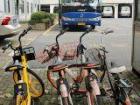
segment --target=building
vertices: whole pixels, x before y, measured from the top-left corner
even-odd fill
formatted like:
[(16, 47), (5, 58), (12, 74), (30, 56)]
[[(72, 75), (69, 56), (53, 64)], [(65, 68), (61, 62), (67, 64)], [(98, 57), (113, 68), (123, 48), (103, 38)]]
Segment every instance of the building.
[[(16, 1), (18, 0), (0, 0), (0, 8), (1, 6), (0, 11), (4, 13), (4, 15), (16, 15), (18, 13), (19, 15), (19, 19), (20, 21), (24, 21), (29, 20), (32, 13), (38, 11), (40, 8), (40, 0), (19, 0), (19, 9), (17, 9), (16, 3), (17, 5)], [(17, 12), (17, 10), (18, 10), (20, 11)]]
[(134, 9), (135, 6), (134, 5), (134, 0), (102, 0), (102, 5), (105, 6), (112, 6), (114, 9), (114, 17), (117, 18), (119, 17), (119, 14), (121, 6), (129, 6), (131, 9), (131, 17), (135, 16), (134, 15), (134, 11), (133, 13)]
[(48, 12), (53, 13), (56, 11), (54, 10), (58, 8), (59, 0), (41, 0), (41, 4), (40, 2), (41, 6), (41, 10), (44, 11)]
[[(119, 14), (121, 6), (126, 6), (126, 5), (130, 7), (131, 9), (131, 17), (134, 16), (134, 11), (133, 13), (134, 9), (134, 0), (100, 0), (100, 1), (103, 7), (104, 6), (112, 6), (114, 11), (114, 18), (118, 18), (119, 16)], [(54, 12), (56, 7), (58, 6), (59, 2), (59, 0), (41, 0), (41, 10), (46, 11), (52, 13)]]

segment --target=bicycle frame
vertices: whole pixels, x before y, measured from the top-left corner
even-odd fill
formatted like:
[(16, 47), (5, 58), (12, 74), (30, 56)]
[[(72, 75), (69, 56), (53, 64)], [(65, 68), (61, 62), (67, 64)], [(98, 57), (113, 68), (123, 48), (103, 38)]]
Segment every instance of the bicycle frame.
[[(85, 68), (86, 69), (82, 69), (83, 66), (84, 68), (83, 63), (84, 64), (86, 63), (86, 59), (84, 55), (84, 50), (86, 50), (86, 49), (82, 43), (82, 37), (84, 36), (92, 30), (92, 28), (88, 28), (90, 29), (86, 30), (86, 32), (81, 35), (80, 39), (79, 43), (80, 42), (78, 46), (77, 47), (77, 56), (80, 56), (81, 60), (81, 63), (82, 65), (70, 65), (67, 67), (64, 68), (66, 69), (63, 69), (65, 75), (65, 72), (71, 76), (75, 83), (79, 82), (77, 83), (79, 83), (83, 81), (83, 78), (87, 78), (87, 79), (86, 83), (90, 86), (88, 88), (88, 85), (86, 91), (83, 91), (79, 90), (78, 89), (79, 93), (85, 93), (83, 94), (88, 93), (86, 94), (93, 92), (91, 93), (95, 95), (93, 96), (95, 99), (96, 95), (100, 95), (101, 93), (99, 87), (97, 83), (97, 77), (95, 71), (94, 70), (91, 69), (93, 68), (97, 65), (94, 65), (92, 68), (88, 69)], [(79, 78), (75, 78), (72, 73), (70, 69), (70, 68), (75, 67), (73, 66), (81, 68), (81, 70)], [(48, 70), (47, 75), (48, 79), (51, 83), (53, 86), (54, 87), (59, 90), (59, 89), (57, 88), (61, 86), (57, 86), (54, 84), (54, 82), (51, 78), (50, 72), (54, 70)], [(89, 95), (88, 100), (89, 105), (94, 105), (91, 100), (91, 95), (90, 97)], [(58, 46), (59, 48), (58, 37), (63, 34), (58, 34), (56, 38), (56, 43)], [(68, 97), (69, 93), (68, 91), (64, 93), (67, 93), (65, 94), (64, 95), (64, 97)], [(67, 86), (63, 86), (65, 87), (61, 90), (65, 90), (64, 88)], [(61, 77), (60, 73), (59, 76)], [(74, 92), (78, 91), (77, 90), (75, 91)], [(91, 72), (93, 71), (94, 71), (95, 72)], [(92, 75), (89, 74), (94, 74)], [(60, 85), (60, 83), (58, 84)], [(63, 95), (61, 96), (63, 97)]]
[[(114, 84), (114, 88), (115, 94), (114, 93), (115, 97), (114, 95), (115, 99), (115, 104), (118, 105), (119, 105), (120, 102), (122, 105), (132, 105), (128, 95), (125, 91), (123, 87), (120, 87), (120, 82), (121, 84), (120, 79), (120, 78), (118, 74), (113, 74), (114, 76), (114, 80), (115, 80)], [(130, 89), (129, 94), (130, 92), (130, 91), (133, 89)], [(133, 87), (128, 87), (131, 88)]]
[[(21, 104), (22, 105), (31, 105), (31, 96), (29, 90), (29, 80), (27, 70), (27, 62), (25, 54), (24, 53), (21, 57), (22, 63), (21, 61), (23, 68), (24, 66), (22, 73), (23, 78), (23, 82), (27, 84), (27, 98), (24, 100), (23, 101)], [(26, 102), (27, 102), (27, 103), (26, 104)]]

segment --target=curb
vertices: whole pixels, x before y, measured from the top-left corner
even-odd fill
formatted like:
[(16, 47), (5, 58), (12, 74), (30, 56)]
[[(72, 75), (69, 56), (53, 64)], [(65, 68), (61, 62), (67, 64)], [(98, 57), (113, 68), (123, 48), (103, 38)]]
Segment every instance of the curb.
[(53, 25), (44, 32), (43, 35), (44, 36), (54, 28), (58, 23), (56, 23)]

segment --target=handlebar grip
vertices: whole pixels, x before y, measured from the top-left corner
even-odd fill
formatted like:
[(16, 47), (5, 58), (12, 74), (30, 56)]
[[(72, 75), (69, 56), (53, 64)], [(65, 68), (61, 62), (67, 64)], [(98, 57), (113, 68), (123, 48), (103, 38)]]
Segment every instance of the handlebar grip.
[(6, 44), (6, 45), (2, 47), (3, 53), (6, 51), (4, 50), (6, 50), (10, 47), (11, 43), (10, 43)]
[(32, 28), (31, 26), (28, 26), (28, 28), (24, 30), (23, 31), (20, 35), (22, 37), (28, 33)]
[(26, 30), (27, 33), (29, 31), (32, 30), (32, 28), (30, 24)]

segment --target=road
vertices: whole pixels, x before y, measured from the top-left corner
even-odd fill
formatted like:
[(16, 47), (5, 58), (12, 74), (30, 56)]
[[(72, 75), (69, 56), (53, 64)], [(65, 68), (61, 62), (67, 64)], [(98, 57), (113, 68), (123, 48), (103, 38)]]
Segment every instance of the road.
[[(131, 59), (132, 53), (131, 55), (132, 49), (132, 19), (103, 19), (102, 22), (102, 26), (100, 27), (96, 27), (95, 31), (94, 31), (90, 33), (84, 37), (83, 42), (87, 48), (96, 47), (94, 46), (100, 45), (104, 45), (108, 51), (107, 58), (109, 63), (112, 62), (113, 62), (114, 66), (117, 66), (126, 65), (129, 71), (131, 68)], [(36, 50), (37, 53), (45, 47), (45, 45), (49, 45), (53, 43), (55, 43), (55, 38), (58, 33), (60, 30), (59, 26), (57, 25), (49, 32), (39, 37), (30, 44), (29, 46), (34, 46)], [(78, 40), (80, 36), (84, 31), (84, 29), (81, 31), (69, 31), (59, 38), (59, 42), (61, 43), (74, 42), (78, 41)], [(46, 64), (43, 65), (38, 63), (35, 61), (34, 61), (30, 63), (30, 66), (34, 68), (42, 68), (46, 67)], [(114, 31), (115, 32), (108, 35), (102, 35), (100, 31), (104, 30), (106, 29), (110, 29)]]

